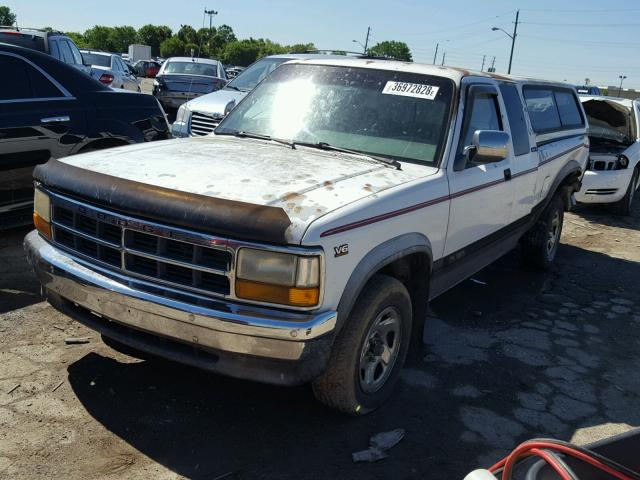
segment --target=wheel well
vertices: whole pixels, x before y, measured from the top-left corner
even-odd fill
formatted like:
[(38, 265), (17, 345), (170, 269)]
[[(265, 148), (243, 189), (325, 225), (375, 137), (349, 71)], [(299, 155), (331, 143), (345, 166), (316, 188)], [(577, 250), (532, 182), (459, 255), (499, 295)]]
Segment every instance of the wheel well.
[(559, 184), (554, 193), (555, 194), (560, 193), (562, 199), (564, 204), (565, 211), (571, 210), (572, 206), (571, 196), (575, 192), (580, 190), (581, 186), (580, 177), (582, 172), (578, 171), (573, 171), (566, 176)]
[(427, 311), (429, 292), (429, 283), (431, 264), (429, 256), (423, 252), (416, 252), (397, 259), (381, 268), (377, 273), (383, 274), (398, 279), (407, 289), (411, 299), (413, 315), (412, 340), (411, 350), (415, 353), (419, 352), (419, 347), (422, 343), (424, 321)]
[(102, 139), (95, 140), (82, 147), (77, 153), (85, 153), (91, 151), (100, 150), (120, 146), (124, 146), (130, 144), (125, 141), (120, 139), (110, 138), (106, 138)]

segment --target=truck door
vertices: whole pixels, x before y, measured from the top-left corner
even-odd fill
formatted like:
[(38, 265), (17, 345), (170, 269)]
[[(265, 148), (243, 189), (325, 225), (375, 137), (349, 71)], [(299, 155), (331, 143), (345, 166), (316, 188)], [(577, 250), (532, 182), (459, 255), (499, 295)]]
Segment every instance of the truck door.
[(534, 204), (538, 162), (538, 155), (535, 149), (531, 149), (531, 137), (533, 133), (527, 121), (521, 97), (516, 84), (503, 82), (499, 86), (508, 121), (506, 126), (511, 138), (511, 149), (513, 156), (511, 167), (512, 189), (514, 196), (510, 222), (514, 222), (529, 214)]
[(454, 139), (455, 151), (453, 161), (449, 161), (447, 174), (449, 179), (450, 195), (450, 216), (444, 253), (445, 257), (452, 254), (452, 258), (461, 259), (486, 244), (492, 235), (509, 225), (513, 203), (512, 175), (513, 159), (510, 151), (503, 160), (491, 163), (479, 164), (465, 156), (465, 148), (471, 145), (475, 131), (505, 131), (506, 118), (501, 114), (504, 110), (496, 84), (478, 79), (467, 78), (463, 80), (461, 87), (461, 108), (463, 112), (462, 121), (458, 120), (458, 134)]

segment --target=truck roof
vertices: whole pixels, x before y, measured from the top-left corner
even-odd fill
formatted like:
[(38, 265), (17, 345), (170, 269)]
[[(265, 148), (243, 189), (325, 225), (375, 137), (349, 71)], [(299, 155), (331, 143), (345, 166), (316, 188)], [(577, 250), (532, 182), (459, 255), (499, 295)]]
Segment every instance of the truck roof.
[(530, 83), (556, 85), (560, 85), (573, 88), (573, 85), (565, 82), (554, 81), (503, 74), (499, 74), (486, 72), (479, 72), (463, 68), (447, 66), (442, 66), (393, 60), (364, 58), (338, 58), (334, 57), (328, 58), (319, 58), (317, 55), (312, 58), (293, 61), (289, 63), (299, 63), (325, 65), (346, 66), (353, 67), (405, 72), (431, 75), (449, 78), (458, 84), (464, 77), (475, 76), (492, 78), (520, 83)]

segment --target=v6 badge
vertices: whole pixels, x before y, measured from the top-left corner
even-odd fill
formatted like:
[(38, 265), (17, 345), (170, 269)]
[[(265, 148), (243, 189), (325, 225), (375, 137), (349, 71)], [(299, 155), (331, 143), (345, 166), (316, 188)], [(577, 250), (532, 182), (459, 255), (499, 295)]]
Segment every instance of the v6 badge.
[(335, 246), (334, 249), (334, 257), (338, 257), (349, 254), (349, 248), (348, 244), (341, 244), (343, 245)]

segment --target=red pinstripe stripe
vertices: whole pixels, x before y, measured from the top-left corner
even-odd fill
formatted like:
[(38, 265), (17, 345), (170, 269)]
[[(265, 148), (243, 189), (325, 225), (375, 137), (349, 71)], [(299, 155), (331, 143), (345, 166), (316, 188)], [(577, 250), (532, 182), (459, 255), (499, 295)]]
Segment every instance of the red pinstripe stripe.
[[(488, 183), (473, 187), (428, 201), (361, 220), (330, 229), (322, 233), (319, 237), (326, 237), (354, 229), (408, 213), (456, 198), (487, 188), (503, 183), (505, 179), (500, 179)], [(578, 148), (587, 147), (587, 145), (581, 144), (562, 152), (539, 163), (539, 166), (550, 162)], [(537, 171), (538, 166), (515, 174), (511, 178), (513, 179)]]

